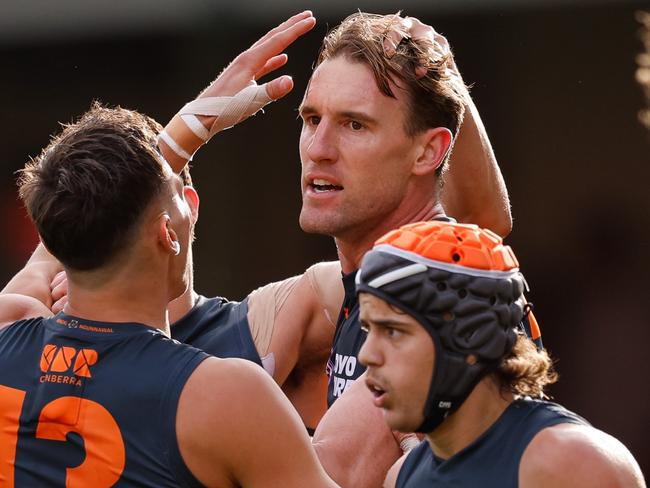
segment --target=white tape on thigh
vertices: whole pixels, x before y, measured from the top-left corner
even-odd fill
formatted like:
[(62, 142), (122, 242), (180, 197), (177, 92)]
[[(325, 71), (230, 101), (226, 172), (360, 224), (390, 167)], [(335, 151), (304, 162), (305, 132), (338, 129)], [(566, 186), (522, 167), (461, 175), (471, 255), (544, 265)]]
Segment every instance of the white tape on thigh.
[[(255, 114), (273, 100), (267, 95), (266, 84), (262, 85), (250, 85), (233, 96), (223, 97), (208, 97), (195, 99), (184, 106), (175, 116), (165, 130), (159, 136), (176, 154), (185, 159), (191, 159), (190, 150), (193, 154), (197, 148), (186, 150), (197, 144), (191, 140), (195, 137), (206, 143), (215, 133), (229, 128)], [(217, 117), (215, 121), (208, 131), (196, 115)], [(184, 124), (177, 124), (179, 118)], [(189, 129), (188, 133), (185, 128)]]

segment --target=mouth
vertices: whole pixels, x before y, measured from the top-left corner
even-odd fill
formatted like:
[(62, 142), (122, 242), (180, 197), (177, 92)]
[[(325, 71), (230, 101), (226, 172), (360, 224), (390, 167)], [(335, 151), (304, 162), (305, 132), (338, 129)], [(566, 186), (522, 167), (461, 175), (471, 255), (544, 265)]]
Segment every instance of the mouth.
[(308, 188), (317, 194), (328, 193), (339, 191), (343, 190), (343, 187), (336, 184), (326, 179), (320, 178), (308, 179)]
[(374, 397), (373, 402), (375, 406), (380, 408), (383, 407), (386, 401), (386, 397), (387, 393), (380, 384), (373, 379), (368, 377), (365, 382), (367, 387), (373, 396)]

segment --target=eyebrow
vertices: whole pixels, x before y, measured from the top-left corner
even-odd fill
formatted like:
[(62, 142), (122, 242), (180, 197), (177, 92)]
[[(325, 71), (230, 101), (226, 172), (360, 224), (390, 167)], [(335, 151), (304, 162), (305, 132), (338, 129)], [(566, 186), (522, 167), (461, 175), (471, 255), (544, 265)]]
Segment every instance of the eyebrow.
[(378, 326), (382, 327), (403, 326), (408, 326), (413, 325), (408, 321), (404, 321), (397, 319), (389, 318), (391, 319), (375, 318), (377, 319), (360, 317), (361, 320), (366, 323), (371, 323)]
[[(371, 124), (376, 124), (377, 120), (366, 113), (362, 112), (354, 111), (343, 111), (341, 112), (336, 112), (336, 116), (343, 118), (348, 118), (357, 120), (365, 122)], [(310, 115), (320, 113), (315, 107), (308, 105), (301, 105), (298, 109), (300, 115)]]

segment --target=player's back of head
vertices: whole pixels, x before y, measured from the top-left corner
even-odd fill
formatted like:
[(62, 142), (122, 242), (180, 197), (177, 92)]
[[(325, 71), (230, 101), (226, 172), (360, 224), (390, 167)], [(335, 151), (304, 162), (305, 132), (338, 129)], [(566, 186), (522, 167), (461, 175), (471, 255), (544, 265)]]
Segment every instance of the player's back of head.
[(162, 159), (156, 150), (156, 137), (161, 127), (152, 119), (136, 112), (120, 108), (106, 108), (96, 103), (78, 121), (65, 127), (36, 158), (28, 163), (22, 172), (19, 184), (21, 197), (46, 247), (67, 267), (78, 270), (91, 270), (103, 266), (130, 243), (145, 209), (162, 188), (165, 178)]

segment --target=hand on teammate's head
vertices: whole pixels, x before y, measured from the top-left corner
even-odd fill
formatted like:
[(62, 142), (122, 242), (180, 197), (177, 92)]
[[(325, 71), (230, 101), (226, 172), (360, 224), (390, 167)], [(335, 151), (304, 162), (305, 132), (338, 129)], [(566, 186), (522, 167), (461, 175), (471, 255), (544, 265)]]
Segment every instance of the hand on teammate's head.
[(67, 302), (67, 276), (64, 270), (55, 275), (55, 276), (50, 285), (52, 301), (51, 311), (55, 314), (61, 312)]

